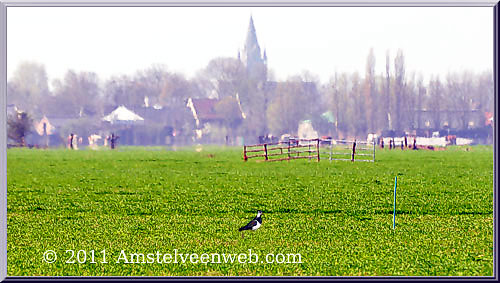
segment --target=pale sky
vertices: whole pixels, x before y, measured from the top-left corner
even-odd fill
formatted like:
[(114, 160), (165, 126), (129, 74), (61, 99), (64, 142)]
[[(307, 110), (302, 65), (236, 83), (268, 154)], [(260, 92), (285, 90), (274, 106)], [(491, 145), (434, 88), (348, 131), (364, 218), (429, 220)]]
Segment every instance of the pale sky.
[(127, 74), (131, 75), (154, 64), (166, 65), (169, 71), (183, 73), (188, 79), (207, 65), (210, 60), (216, 57), (236, 57), (239, 49), (243, 49), (250, 18), (252, 14), (261, 49), (267, 49), (268, 65), (279, 81), (307, 70), (318, 76), (324, 84), (336, 72), (358, 72), (364, 77), (366, 58), (372, 46), (376, 56), (376, 73), (385, 72), (385, 51), (390, 50), (392, 70), (394, 57), (399, 48), (404, 51), (407, 75), (413, 71), (422, 73), (426, 79), (430, 75), (439, 75), (444, 78), (448, 72), (468, 70), (479, 72), (493, 69), (493, 7), (487, 7), (137, 7), (7, 7), (7, 68), (8, 79), (21, 61), (33, 61), (44, 64), (50, 80), (63, 77), (67, 69), (96, 72), (103, 81), (113, 75)]

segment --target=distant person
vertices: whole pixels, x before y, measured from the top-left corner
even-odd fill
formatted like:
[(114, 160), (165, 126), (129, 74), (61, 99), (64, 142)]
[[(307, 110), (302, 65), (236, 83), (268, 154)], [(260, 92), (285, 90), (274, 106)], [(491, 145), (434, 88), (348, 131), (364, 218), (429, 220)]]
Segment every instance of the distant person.
[(390, 144), (389, 145), (391, 146), (388, 148), (392, 150), (393, 145), (393, 141), (394, 140), (390, 139)]
[(414, 138), (413, 143), (413, 150), (417, 150), (416, 139), (417, 138)]
[(354, 158), (356, 150), (356, 141), (355, 139), (353, 145), (352, 149), (351, 162), (354, 162)]
[(177, 131), (176, 129), (173, 129), (172, 133), (172, 137), (171, 144), (173, 147), (176, 143), (176, 137), (179, 136), (180, 136), (181, 132), (182, 134), (181, 130)]
[(72, 132), (68, 137), (68, 147), (69, 149), (73, 149), (73, 145), (74, 135)]
[(384, 149), (384, 142), (383, 138), (381, 138), (380, 145), (381, 149)]
[(72, 149), (78, 150), (78, 141), (76, 133), (73, 137), (72, 142), (72, 147), (73, 147)]
[(408, 143), (407, 136), (405, 136), (404, 139), (404, 144), (405, 148), (408, 148)]
[(114, 149), (116, 145), (116, 143), (119, 138), (119, 136), (117, 136), (113, 133), (112, 132), (110, 139), (110, 143), (111, 149)]

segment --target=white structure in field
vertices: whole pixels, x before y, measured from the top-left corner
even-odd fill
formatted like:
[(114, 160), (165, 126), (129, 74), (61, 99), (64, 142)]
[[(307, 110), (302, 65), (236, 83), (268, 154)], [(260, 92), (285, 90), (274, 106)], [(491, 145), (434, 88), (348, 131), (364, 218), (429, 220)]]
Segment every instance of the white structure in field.
[(378, 135), (373, 133), (369, 133), (371, 134), (368, 134), (367, 138), (367, 142), (369, 142), (370, 143), (375, 141), (376, 142), (378, 138)]
[(457, 137), (456, 140), (456, 145), (469, 145), (473, 143), (473, 140), (472, 139), (462, 138)]
[(315, 131), (310, 120), (307, 120), (300, 122), (298, 128), (298, 138), (301, 139), (316, 139), (319, 137), (317, 131)]
[(106, 121), (112, 124), (136, 124), (143, 123), (144, 119), (140, 116), (136, 114), (122, 105), (118, 107), (108, 115), (102, 118), (103, 121)]

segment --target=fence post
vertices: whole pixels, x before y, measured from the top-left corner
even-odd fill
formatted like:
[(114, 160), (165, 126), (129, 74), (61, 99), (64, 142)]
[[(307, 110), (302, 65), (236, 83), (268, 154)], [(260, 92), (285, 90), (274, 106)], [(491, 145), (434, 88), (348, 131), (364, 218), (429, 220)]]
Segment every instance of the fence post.
[(308, 161), (311, 161), (311, 142), (309, 139), (308, 144), (308, 154), (307, 152), (308, 157)]
[[(295, 141), (297, 149), (299, 145), (299, 140), (298, 139), (296, 140)], [(299, 149), (295, 152), (297, 152), (297, 158), (300, 154), (300, 149)]]
[(287, 160), (289, 163), (290, 159), (290, 139), (288, 139), (288, 152), (287, 150), (288, 156), (288, 160)]
[(316, 147), (317, 151), (317, 161), (320, 162), (320, 151), (319, 153), (320, 147), (320, 140), (318, 137), (317, 142), (317, 149)]
[(265, 155), (265, 159), (267, 162), (268, 158), (267, 144), (264, 144)]
[(333, 149), (333, 139), (330, 139), (330, 157), (329, 155), (330, 162), (332, 161)]
[(375, 162), (375, 151), (376, 149), (375, 140), (373, 140), (373, 162)]
[(352, 153), (351, 162), (354, 162), (355, 151), (356, 145), (356, 141), (355, 139), (353, 145), (352, 149)]
[(248, 158), (246, 154), (246, 146), (244, 146), (244, 160), (245, 162), (249, 159)]

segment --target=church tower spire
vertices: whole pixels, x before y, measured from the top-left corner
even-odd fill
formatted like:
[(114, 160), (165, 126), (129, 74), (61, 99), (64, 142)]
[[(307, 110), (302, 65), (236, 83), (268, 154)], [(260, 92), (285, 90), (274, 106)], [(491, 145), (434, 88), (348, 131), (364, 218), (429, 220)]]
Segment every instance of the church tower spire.
[(261, 56), (261, 50), (257, 39), (256, 30), (254, 24), (253, 17), (251, 16), (248, 30), (242, 56), (243, 62), (247, 66), (247, 70), (250, 72), (257, 65), (262, 64), (264, 60)]

